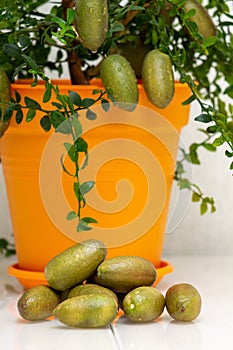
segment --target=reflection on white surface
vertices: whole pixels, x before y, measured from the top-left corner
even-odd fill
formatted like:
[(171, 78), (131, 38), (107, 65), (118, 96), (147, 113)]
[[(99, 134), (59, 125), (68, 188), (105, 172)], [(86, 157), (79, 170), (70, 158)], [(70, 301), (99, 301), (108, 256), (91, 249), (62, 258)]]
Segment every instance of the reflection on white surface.
[(104, 350), (117, 350), (117, 348), (110, 328), (102, 329), (92, 329), (91, 331), (87, 329), (72, 329), (64, 326), (55, 320), (50, 320), (46, 321), (29, 323), (23, 321), (19, 321), (16, 330), (15, 346), (14, 350), (65, 350), (89, 349)]
[(200, 331), (198, 325), (198, 321), (194, 322), (192, 322), (182, 323), (182, 328), (180, 323), (176, 321), (170, 321), (167, 325), (165, 332), (166, 340), (168, 347), (169, 350), (200, 350), (204, 349), (202, 346), (202, 339)]
[(145, 323), (138, 324), (127, 321), (126, 317), (122, 316), (117, 323), (113, 325), (115, 335), (118, 340), (121, 349), (134, 350), (140, 350), (151, 349), (154, 343), (155, 349), (164, 350), (165, 348), (165, 337), (164, 330), (160, 321)]
[(69, 349), (70, 350), (84, 349), (107, 350), (118, 350), (118, 348), (111, 330), (109, 328), (105, 329), (92, 329), (90, 334), (90, 329), (82, 329), (68, 330), (64, 328), (62, 332), (60, 332), (58, 339), (58, 347), (55, 349), (61, 350), (65, 350)]

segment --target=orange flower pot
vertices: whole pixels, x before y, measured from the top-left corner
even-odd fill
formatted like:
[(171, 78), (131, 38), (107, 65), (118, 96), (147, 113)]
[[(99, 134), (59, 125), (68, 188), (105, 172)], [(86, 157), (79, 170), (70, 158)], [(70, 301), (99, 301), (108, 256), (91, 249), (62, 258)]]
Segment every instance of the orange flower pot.
[[(189, 106), (183, 106), (181, 102), (189, 97), (190, 93), (188, 86), (176, 83), (174, 99), (169, 106), (163, 110), (158, 110), (149, 103), (141, 86), (139, 86), (140, 96), (139, 105), (134, 112), (127, 112), (112, 106), (109, 112), (104, 112), (100, 104), (91, 109), (97, 113), (97, 118), (91, 121), (86, 119), (84, 113), (79, 117), (83, 128), (83, 136), (89, 146), (89, 164), (81, 173), (81, 181), (96, 180), (96, 186), (87, 195), (87, 202), (83, 216), (92, 216), (99, 221), (91, 231), (76, 232), (77, 222), (66, 220), (67, 211), (75, 209), (75, 201), (72, 188), (73, 179), (63, 172), (60, 163), (60, 157), (65, 151), (63, 144), (68, 137), (55, 132), (44, 133), (37, 117), (30, 123), (23, 121), (21, 125), (17, 125), (13, 118), (9, 129), (0, 142), (0, 150), (16, 247), (18, 263), (9, 268), (9, 273), (17, 277), (26, 288), (45, 281), (43, 275), (44, 267), (50, 259), (76, 242), (91, 238), (103, 240), (108, 248), (108, 257), (120, 255), (137, 255), (147, 258), (156, 266), (158, 273), (157, 283), (162, 276), (172, 270), (172, 265), (161, 260), (166, 223), (181, 128), (188, 122)], [(12, 94), (18, 90), (22, 97), (28, 96), (40, 102), (44, 91), (43, 83), (32, 89), (29, 84), (12, 84)], [(101, 88), (99, 80), (89, 86), (70, 86), (67, 81), (62, 81), (59, 86), (61, 93), (66, 93), (70, 90), (76, 91), (83, 97), (91, 97), (92, 89)], [(72, 165), (66, 160), (68, 168)]]

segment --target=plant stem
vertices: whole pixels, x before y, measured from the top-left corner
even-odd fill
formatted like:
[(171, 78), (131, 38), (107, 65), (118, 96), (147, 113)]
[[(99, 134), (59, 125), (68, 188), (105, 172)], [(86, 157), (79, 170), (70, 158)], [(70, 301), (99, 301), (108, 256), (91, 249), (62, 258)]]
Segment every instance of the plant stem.
[[(82, 65), (80, 57), (77, 54), (74, 48), (77, 44), (75, 40), (74, 39), (73, 45), (73, 49), (67, 51), (67, 55), (69, 71), (72, 84), (75, 85), (86, 85), (89, 83), (85, 75), (81, 69)], [(74, 1), (72, 0), (62, 0), (62, 3), (64, 16), (65, 20), (67, 16), (67, 9), (70, 8), (72, 9), (74, 6)]]

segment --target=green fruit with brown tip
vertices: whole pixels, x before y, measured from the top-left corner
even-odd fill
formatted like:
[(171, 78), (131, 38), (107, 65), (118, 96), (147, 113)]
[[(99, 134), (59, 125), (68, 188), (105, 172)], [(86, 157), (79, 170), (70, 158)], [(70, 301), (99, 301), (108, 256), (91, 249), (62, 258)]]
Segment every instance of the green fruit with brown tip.
[(81, 39), (83, 46), (87, 48), (92, 51), (96, 51), (101, 46), (105, 39), (108, 29), (108, 13), (107, 0), (76, 0), (75, 5), (75, 10), (76, 16), (75, 25), (78, 33)]
[(123, 310), (125, 314), (131, 321), (136, 322), (147, 322), (152, 321), (158, 318), (162, 313), (164, 309), (165, 303), (165, 299), (162, 293), (158, 290), (153, 287), (139, 287), (129, 292), (124, 298), (123, 301)]
[(123, 56), (119, 54), (112, 54), (105, 58), (101, 64), (100, 73), (103, 84), (106, 89), (110, 90), (115, 100), (115, 104), (123, 110), (132, 111), (135, 109), (138, 102), (138, 89), (136, 76), (134, 71), (127, 59)]
[(7, 104), (3, 102), (9, 102), (11, 97), (10, 81), (9, 80), (6, 74), (3, 70), (0, 70), (0, 138), (2, 137), (5, 132), (8, 128), (10, 123), (10, 120), (6, 121), (4, 121), (4, 113), (7, 107)]
[(57, 317), (60, 322), (71, 327), (84, 328), (95, 328), (108, 326), (115, 318), (117, 316), (118, 310), (115, 302), (113, 298), (105, 293), (101, 294), (82, 295), (71, 298), (64, 301), (57, 306), (53, 313), (55, 317)]
[(96, 274), (93, 277), (94, 283), (96, 283), (111, 289), (115, 292), (126, 293), (135, 288), (141, 286), (151, 286), (155, 282), (156, 278), (156, 270), (153, 264), (148, 260), (138, 256), (118, 256), (106, 260), (98, 266)]
[(100, 263), (105, 259), (107, 251), (104, 243), (98, 240), (93, 239), (89, 239), (76, 244), (59, 254), (49, 261), (45, 267), (44, 271), (45, 277), (51, 287), (57, 290), (63, 291), (76, 285), (82, 282), (91, 276), (95, 271)]
[(43, 320), (51, 316), (53, 311), (61, 301), (61, 298), (59, 293), (48, 286), (44, 285), (40, 285), (29, 288), (20, 298), (17, 303), (17, 306), (20, 316), (25, 319), (30, 321), (34, 321)]
[(200, 314), (202, 301), (200, 295), (198, 291), (195, 287), (190, 284), (186, 283), (181, 283), (171, 286), (167, 291), (165, 297), (165, 301), (166, 307), (168, 312), (172, 318), (178, 321), (192, 321)]
[(114, 299), (115, 302), (117, 307), (118, 307), (118, 299), (115, 293), (109, 289), (95, 284), (91, 284), (86, 283), (86, 284), (79, 285), (71, 289), (68, 295), (68, 298), (70, 298), (82, 295), (99, 294), (103, 294), (105, 293)]
[(191, 17), (190, 18), (191, 21), (195, 22), (201, 35), (206, 39), (211, 36), (216, 36), (216, 28), (208, 12), (207, 11), (198, 0), (188, 0), (184, 3), (183, 8), (185, 12), (186, 13), (193, 9), (195, 10), (195, 14)]
[(151, 103), (157, 107), (161, 109), (166, 107), (171, 101), (173, 97), (174, 93), (174, 79), (172, 66), (171, 62), (170, 57), (166, 54), (157, 49), (153, 49), (146, 56), (143, 62), (142, 73), (142, 80), (146, 95)]

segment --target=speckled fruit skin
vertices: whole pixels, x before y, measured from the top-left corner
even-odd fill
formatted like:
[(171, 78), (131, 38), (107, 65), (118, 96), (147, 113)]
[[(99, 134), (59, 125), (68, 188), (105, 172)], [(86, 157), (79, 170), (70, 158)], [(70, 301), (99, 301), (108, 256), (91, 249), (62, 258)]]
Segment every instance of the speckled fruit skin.
[(119, 54), (112, 54), (104, 59), (101, 65), (100, 69), (100, 73), (103, 84), (106, 89), (110, 89), (115, 100), (115, 104), (123, 110), (132, 111), (135, 109), (138, 102), (138, 90), (137, 81), (135, 73), (130, 64), (126, 58)]
[(75, 5), (76, 18), (75, 23), (76, 28), (79, 35), (82, 41), (83, 46), (87, 48), (92, 51), (96, 51), (101, 46), (105, 39), (108, 28), (108, 15), (107, 0), (76, 0)]
[(115, 318), (117, 316), (118, 310), (115, 302), (113, 298), (105, 293), (101, 294), (94, 294), (77, 296), (66, 300), (59, 304), (56, 308), (53, 313), (55, 317), (57, 317), (59, 321), (66, 325), (71, 327), (84, 328), (96, 328), (108, 326)]
[(93, 277), (94, 283), (99, 284), (108, 288), (118, 293), (126, 293), (135, 288), (141, 286), (151, 286), (155, 282), (156, 278), (156, 270), (154, 266), (151, 262), (146, 259), (136, 256), (118, 256), (106, 260), (98, 266), (96, 274)]
[(168, 312), (170, 316), (174, 319), (178, 321), (182, 321), (186, 322), (189, 321), (193, 321), (200, 314), (202, 301), (199, 293), (195, 287), (190, 284), (186, 283), (181, 283), (171, 286), (167, 291), (165, 297), (165, 304)]
[(89, 239), (76, 244), (59, 254), (49, 261), (44, 270), (45, 277), (51, 287), (57, 290), (63, 291), (67, 289), (75, 286), (82, 282), (91, 276), (95, 271), (100, 263), (105, 259), (107, 252), (106, 248), (103, 242), (93, 239)]
[(117, 295), (114, 292), (107, 288), (103, 287), (99, 285), (89, 283), (85, 283), (77, 286), (71, 289), (68, 295), (68, 298), (70, 298), (82, 295), (97, 294), (101, 294), (105, 293), (113, 298), (115, 302), (117, 307), (119, 306)]
[(18, 311), (21, 317), (25, 319), (30, 321), (34, 321), (43, 320), (51, 316), (53, 311), (61, 301), (61, 297), (58, 292), (52, 290), (49, 286), (43, 285), (39, 285), (30, 288), (18, 299), (17, 305)]
[(124, 298), (123, 301), (123, 310), (128, 319), (134, 322), (147, 322), (152, 321), (158, 318), (162, 313), (164, 309), (165, 303), (165, 299), (163, 295), (160, 291), (153, 287), (139, 287), (129, 292)]
[(211, 36), (215, 36), (216, 34), (216, 28), (211, 18), (206, 9), (202, 6), (200, 2), (196, 0), (188, 0), (184, 3), (183, 8), (186, 13), (193, 9), (196, 11), (194, 15), (189, 19), (195, 22), (201, 35), (206, 39)]
[(172, 66), (171, 62), (170, 57), (166, 54), (157, 49), (153, 49), (146, 56), (143, 62), (142, 73), (142, 80), (145, 91), (148, 98), (151, 103), (157, 107), (161, 109), (165, 108), (169, 104), (173, 97), (174, 93), (174, 79)]

